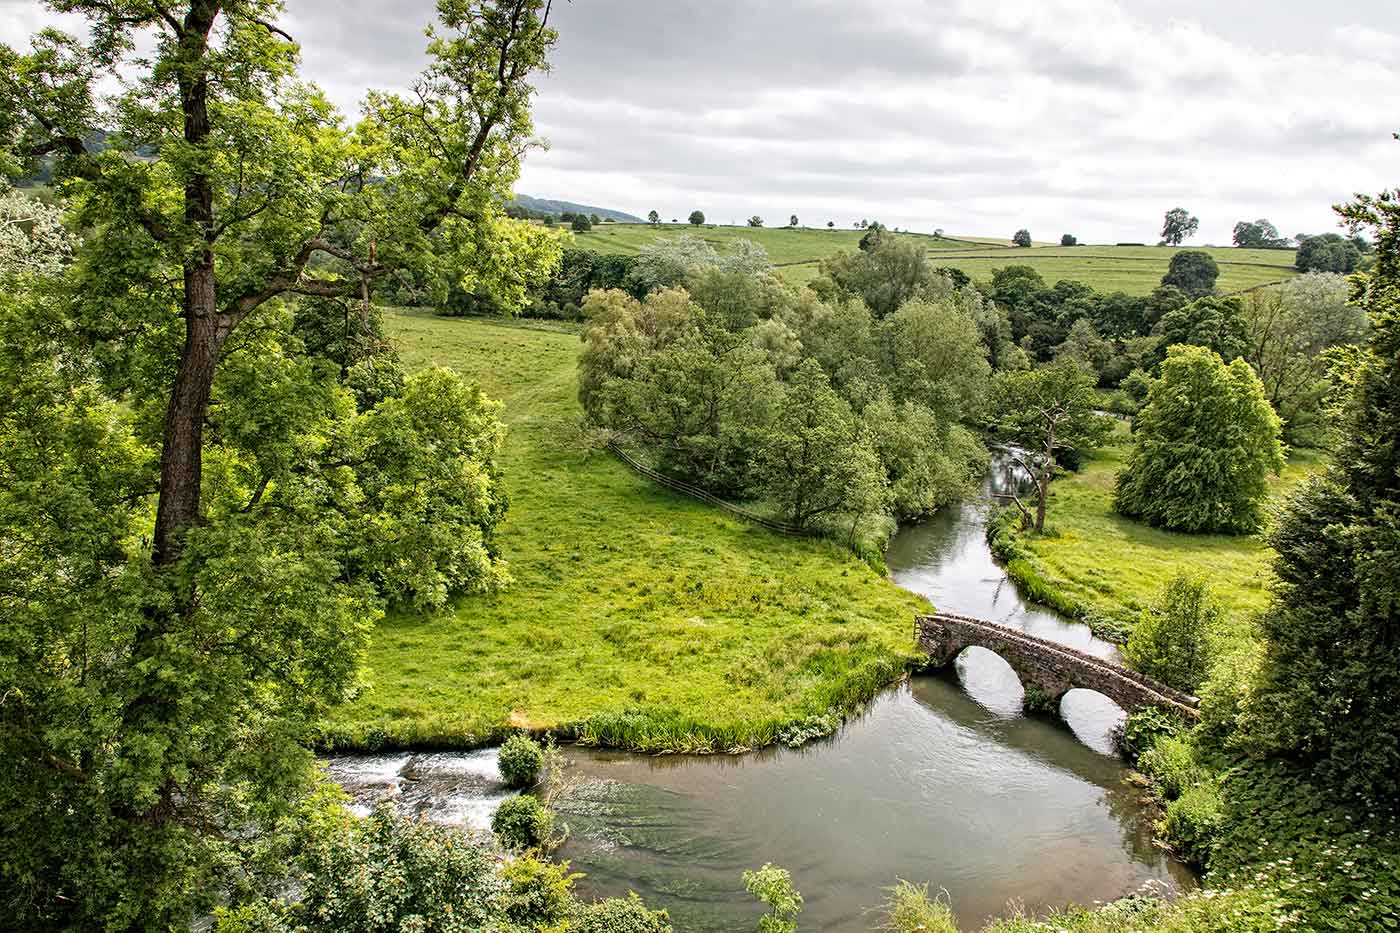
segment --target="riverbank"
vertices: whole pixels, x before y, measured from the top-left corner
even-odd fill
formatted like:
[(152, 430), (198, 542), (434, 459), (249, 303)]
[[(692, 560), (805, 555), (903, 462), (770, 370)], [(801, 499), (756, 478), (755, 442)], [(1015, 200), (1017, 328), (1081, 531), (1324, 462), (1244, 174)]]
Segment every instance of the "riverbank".
[[(1113, 482), (1129, 451), (1126, 425), (1114, 436), (1119, 442), (1100, 450), (1075, 473), (1067, 473), (1051, 483), (1045, 533), (1017, 532), (1009, 518), (993, 527), (989, 542), (1027, 597), (1089, 624), (1101, 638), (1124, 641), (1134, 621), (1173, 576), (1184, 571), (1204, 575), (1226, 612), (1227, 627), (1221, 632), (1233, 645), (1248, 640), (1251, 617), (1267, 605), (1272, 551), (1258, 536), (1193, 535), (1155, 529), (1115, 513), (1112, 507)], [(1283, 473), (1272, 479), (1273, 498), (1277, 501), (1322, 466), (1316, 451), (1294, 451)]]
[(512, 505), (499, 537), (514, 582), (498, 593), (462, 599), (440, 614), (390, 616), (376, 630), (367, 658), (368, 689), (326, 722), (321, 743), (328, 749), (467, 748), (490, 744), (518, 727), (646, 752), (711, 752), (750, 748), (824, 733), (916, 664), (911, 621), (929, 603), (893, 585), (839, 543), (779, 536), (651, 483), (577, 437), (580, 412), (576, 397), (577, 335), (567, 330), (528, 328), (482, 319), (444, 318), (425, 313), (389, 311), (384, 320), (410, 370), (435, 362), (456, 369), (503, 403), (509, 429), (501, 459)]

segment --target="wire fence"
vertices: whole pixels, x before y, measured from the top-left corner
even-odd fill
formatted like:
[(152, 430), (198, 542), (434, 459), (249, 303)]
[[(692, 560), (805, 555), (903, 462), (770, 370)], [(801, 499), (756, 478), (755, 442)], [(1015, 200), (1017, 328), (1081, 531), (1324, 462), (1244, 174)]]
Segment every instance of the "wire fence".
[(724, 510), (733, 515), (778, 533), (790, 536), (807, 536), (811, 533), (802, 527), (789, 523), (770, 519), (720, 498), (701, 488), (666, 475), (648, 467), (625, 452), (614, 442), (607, 445), (609, 450), (616, 458), (639, 474), (663, 486)]

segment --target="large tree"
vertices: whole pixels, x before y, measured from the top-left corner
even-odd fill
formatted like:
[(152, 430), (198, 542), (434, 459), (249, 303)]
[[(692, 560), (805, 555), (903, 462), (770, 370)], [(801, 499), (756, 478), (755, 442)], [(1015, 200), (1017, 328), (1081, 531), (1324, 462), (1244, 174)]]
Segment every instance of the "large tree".
[(1134, 421), (1134, 448), (1116, 479), (1114, 506), (1117, 511), (1157, 527), (1189, 532), (1252, 533), (1262, 526), (1268, 474), (1280, 472), (1284, 464), (1279, 420), (1269, 405), (1257, 375), (1242, 358), (1226, 364), (1216, 352), (1200, 346), (1178, 345), (1170, 347), (1159, 378), (1152, 383), (1146, 404)]
[(1242, 743), (1254, 753), (1280, 755), (1309, 763), (1320, 780), (1373, 804), (1379, 799), (1400, 800), (1400, 576), (1396, 570), (1400, 546), (1400, 201), (1392, 190), (1376, 198), (1364, 197), (1342, 209), (1342, 216), (1357, 229), (1368, 228), (1378, 233), (1376, 267), (1358, 283), (1354, 301), (1370, 315), (1370, 338), (1350, 371), (1350, 390), (1339, 416), (1341, 438), (1335, 457), (1325, 472), (1308, 482), (1291, 498), (1269, 540), (1276, 551), (1274, 600), (1260, 621), (1266, 644), (1261, 668), (1242, 705)]
[(1248, 327), (1241, 299), (1237, 297), (1203, 297), (1185, 306), (1165, 314), (1158, 323), (1157, 330), (1161, 337), (1161, 349), (1164, 357), (1167, 348), (1181, 344), (1207, 347), (1228, 361), (1244, 356), (1248, 350)]
[(1162, 287), (1175, 286), (1193, 298), (1208, 295), (1213, 291), (1219, 274), (1218, 266), (1212, 256), (1203, 250), (1192, 249), (1177, 252), (1171, 258), (1168, 271), (1161, 280)]
[(1058, 457), (1065, 452), (1087, 453), (1102, 445), (1111, 431), (1113, 422), (1097, 413), (1094, 377), (1073, 360), (1066, 359), (1039, 369), (998, 373), (990, 403), (989, 426), (997, 438), (1013, 445), (1012, 458), (1033, 484), (1035, 497), (1035, 518), (1016, 496), (1011, 498), (1025, 520), (1038, 531), (1044, 530), (1049, 488), (1058, 467)]
[(1233, 231), (1233, 241), (1237, 247), (1246, 248), (1277, 249), (1284, 248), (1289, 244), (1287, 238), (1281, 236), (1275, 226), (1270, 221), (1261, 218), (1255, 221), (1241, 221), (1236, 224)]
[(1166, 211), (1161, 237), (1166, 245), (1177, 246), (1194, 235), (1198, 229), (1199, 220), (1182, 207), (1177, 207)]
[[(554, 41), (546, 0), (440, 1), (428, 66), (407, 95), (369, 93), (361, 123), (348, 127), (316, 88), (296, 78), (298, 44), (278, 24), (276, 2), (62, 0), (56, 7), (89, 20), (89, 41), (45, 30), (27, 54), (0, 47), (0, 149), (17, 168), (53, 158), (57, 184), (88, 236), (74, 269), (54, 283), (6, 283), (3, 459), (3, 752), (11, 765), (0, 787), (7, 818), (6, 913), (22, 925), (176, 926), (259, 878), (249, 865), (272, 852), (310, 774), (303, 743), (319, 709), (352, 691), (366, 625), (386, 601), (438, 605), (450, 592), (500, 579), (488, 534), (504, 507), (494, 463), (500, 432), (494, 406), (447, 371), (429, 371), (399, 385), (384, 354), (331, 362), (311, 352), (296, 326), (302, 297), (356, 301), (359, 312), (342, 320), (369, 335), (374, 283), (399, 268), (429, 273), (465, 253), (492, 260), (455, 270), (465, 284), (512, 268), (487, 244), (531, 136), (530, 81)], [(98, 153), (84, 142), (103, 132), (108, 146)]]

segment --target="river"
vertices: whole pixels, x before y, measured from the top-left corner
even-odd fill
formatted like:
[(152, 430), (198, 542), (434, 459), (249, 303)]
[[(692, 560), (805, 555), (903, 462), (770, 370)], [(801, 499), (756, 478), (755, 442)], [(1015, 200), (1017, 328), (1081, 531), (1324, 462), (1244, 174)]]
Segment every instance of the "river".
[[(771, 861), (789, 869), (804, 898), (802, 930), (869, 930), (884, 888), (903, 878), (945, 892), (965, 929), (1020, 902), (1028, 910), (1115, 898), (1144, 886), (1189, 886), (1190, 873), (1150, 842), (1150, 827), (1108, 735), (1123, 713), (1099, 694), (1072, 690), (1061, 705), (1065, 723), (1020, 715), (1021, 687), (1008, 665), (992, 653), (972, 647), (947, 672), (916, 676), (883, 692), (834, 736), (797, 749), (771, 748), (741, 756), (648, 756), (581, 748), (567, 748), (575, 788), (561, 808), (572, 835), (558, 854), (586, 875), (577, 888), (591, 897), (638, 891), (651, 905), (668, 908), (678, 931), (752, 930), (758, 911), (742, 890), (741, 871)], [(1076, 624), (1023, 602), (985, 546), (985, 506), (969, 501), (897, 532), (886, 559), (894, 582), (930, 598), (940, 609), (1008, 624), (1109, 658), (1116, 650)], [(392, 792), (406, 808), (451, 823), (483, 827), (503, 794), (490, 749), (472, 753), (426, 753), (332, 759), (331, 772), (361, 801)], [(989, 472), (984, 492), (1006, 489), (1011, 475), (999, 463)]]

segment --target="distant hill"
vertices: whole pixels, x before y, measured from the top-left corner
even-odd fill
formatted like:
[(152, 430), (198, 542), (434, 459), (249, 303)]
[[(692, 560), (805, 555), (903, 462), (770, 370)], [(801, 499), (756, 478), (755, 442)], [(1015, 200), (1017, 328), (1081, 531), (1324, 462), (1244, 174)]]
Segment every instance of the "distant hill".
[(621, 211), (586, 205), (564, 200), (535, 198), (527, 195), (516, 193), (512, 202), (530, 210), (546, 213), (557, 214), (567, 211), (575, 213), (596, 214), (601, 218), (608, 219), (618, 222), (643, 223), (643, 218)]

